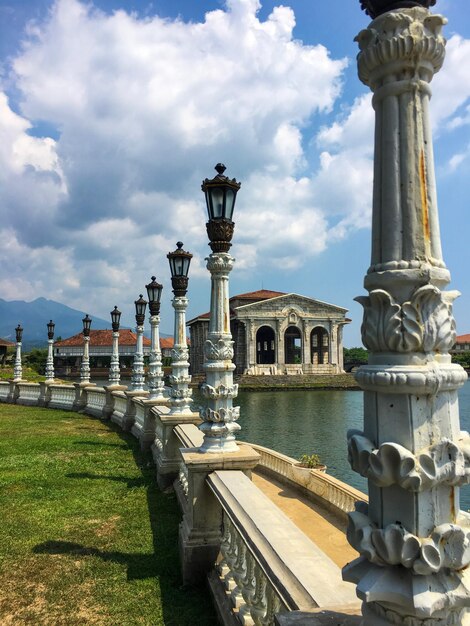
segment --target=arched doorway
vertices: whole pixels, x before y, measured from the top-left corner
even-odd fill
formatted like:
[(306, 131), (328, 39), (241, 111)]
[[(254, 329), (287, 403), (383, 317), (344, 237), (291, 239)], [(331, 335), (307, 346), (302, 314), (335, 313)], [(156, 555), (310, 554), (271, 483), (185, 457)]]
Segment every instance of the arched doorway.
[(301, 334), (298, 328), (294, 326), (289, 326), (285, 332), (284, 338), (285, 348), (285, 364), (302, 364), (302, 341)]
[(256, 362), (261, 365), (268, 364), (275, 364), (275, 334), (273, 329), (268, 326), (261, 326), (256, 333)]
[(311, 333), (311, 362), (315, 365), (320, 365), (328, 363), (329, 345), (329, 336), (327, 330), (321, 327), (315, 327)]

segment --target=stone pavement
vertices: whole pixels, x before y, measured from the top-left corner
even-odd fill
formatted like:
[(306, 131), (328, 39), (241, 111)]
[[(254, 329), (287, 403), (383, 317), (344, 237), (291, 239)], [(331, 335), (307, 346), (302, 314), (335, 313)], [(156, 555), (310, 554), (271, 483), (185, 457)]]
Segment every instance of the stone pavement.
[(346, 537), (346, 524), (342, 524), (335, 515), (303, 496), (299, 491), (272, 478), (254, 471), (252, 477), (254, 484), (266, 494), (304, 534), (310, 538), (340, 568), (356, 558), (358, 554), (348, 543)]

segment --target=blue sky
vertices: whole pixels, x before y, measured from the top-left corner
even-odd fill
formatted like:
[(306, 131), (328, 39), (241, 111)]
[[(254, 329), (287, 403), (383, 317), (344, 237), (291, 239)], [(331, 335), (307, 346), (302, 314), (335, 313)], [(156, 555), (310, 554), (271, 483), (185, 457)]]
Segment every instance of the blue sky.
[[(209, 253), (205, 228), (206, 215), (200, 183), (220, 160), (227, 165), (227, 174), (242, 181), (234, 217), (236, 224), (232, 252), (237, 260), (230, 282), (231, 295), (263, 288), (302, 294), (348, 308), (352, 322), (345, 332), (345, 346), (360, 345), (361, 308), (352, 298), (364, 294), (362, 283), (370, 258), (373, 117), (368, 89), (357, 80), (354, 36), (370, 22), (356, 0), (284, 0), (284, 4), (253, 0), (97, 0), (87, 3), (76, 0), (0, 0), (0, 296), (8, 300), (47, 297), (106, 318), (115, 304), (124, 312), (124, 323), (133, 324), (133, 302), (154, 273), (163, 285), (162, 332), (172, 333), (173, 320), (167, 254), (180, 239), (194, 255), (190, 276), (188, 319), (209, 309), (210, 282), (203, 258)], [(451, 287), (463, 293), (454, 306), (459, 335), (470, 332), (469, 235), (467, 209), (470, 173), (470, 20), (467, 0), (439, 0), (434, 10), (450, 19), (444, 33), (449, 40), (446, 63), (433, 82), (432, 106), (439, 205), (444, 257), (453, 277)]]

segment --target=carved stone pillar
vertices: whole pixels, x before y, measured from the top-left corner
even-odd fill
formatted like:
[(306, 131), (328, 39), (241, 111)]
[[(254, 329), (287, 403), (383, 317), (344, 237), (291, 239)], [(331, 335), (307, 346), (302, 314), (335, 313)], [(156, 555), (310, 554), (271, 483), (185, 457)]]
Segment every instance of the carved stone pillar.
[(276, 362), (278, 370), (278, 373), (283, 373), (284, 369), (285, 361), (285, 355), (284, 336), (282, 324), (282, 319), (276, 319), (276, 349)]
[(120, 379), (119, 349), (119, 331), (114, 331), (113, 336), (112, 353), (111, 357), (109, 373), (109, 385), (119, 385)]
[(18, 381), (22, 380), (22, 356), (21, 358), (22, 342), (17, 340), (16, 345), (16, 353), (14, 365), (13, 380)]
[(255, 366), (256, 366), (256, 336), (254, 324), (254, 320), (247, 320), (246, 329), (247, 355), (247, 369), (249, 370)]
[(460, 431), (457, 390), (468, 377), (459, 365), (452, 365), (449, 351), (456, 338), (451, 304), (459, 292), (442, 291), (451, 279), (441, 254), (429, 112), (430, 82), (443, 63), (446, 43), (440, 32), (445, 19), (420, 6), (383, 12), (405, 3), (368, 0), (362, 6), (382, 6), (370, 13), (375, 20), (356, 37), (360, 48), (358, 59), (360, 79), (374, 91), (373, 105), (376, 113), (372, 245), (372, 262), (363, 284), (370, 295), (357, 298), (364, 308), (362, 339), (370, 354), (369, 364), (359, 369), (356, 377), (364, 392), (364, 432), (348, 432), (351, 467), (369, 480), (370, 505), (351, 514), (348, 539), (361, 556), (343, 569), (344, 579), (357, 583), (357, 593), (363, 601), (363, 626), (395, 624), (441, 626), (467, 623), (466, 607), (470, 606), (470, 516), (459, 510), (459, 486), (470, 482), (469, 435)]
[(136, 329), (136, 345), (133, 362), (131, 385), (131, 390), (140, 392), (144, 390), (144, 385), (145, 381), (144, 376), (144, 365), (143, 342), (143, 338), (144, 328), (142, 324), (137, 324)]
[(233, 407), (232, 400), (238, 395), (238, 385), (233, 383), (233, 373), (235, 366), (232, 361), (234, 355), (232, 338), (230, 330), (229, 291), (228, 289), (229, 274), (233, 267), (234, 261), (233, 257), (227, 252), (213, 252), (207, 259), (207, 267), (211, 274), (211, 299), (209, 329), (208, 338), (205, 345), (205, 363), (206, 381), (201, 387), (201, 392), (208, 401), (208, 407), (200, 412), (203, 422), (199, 427), (204, 434), (204, 440), (200, 450), (204, 452), (233, 452), (238, 450), (234, 434), (241, 429), (236, 422), (239, 417), (239, 407)]
[(89, 347), (90, 337), (85, 335), (83, 336), (84, 341), (83, 354), (80, 370), (80, 383), (89, 383), (90, 379), (90, 372), (89, 351)]
[(162, 400), (165, 398), (164, 393), (164, 387), (162, 367), (162, 362), (159, 333), (159, 325), (160, 319), (159, 315), (150, 315), (151, 337), (151, 346), (149, 364), (148, 385), (150, 394), (149, 397), (150, 400)]
[(46, 381), (50, 382), (54, 381), (55, 372), (54, 371), (53, 351), (54, 339), (48, 339), (48, 353), (46, 363), (45, 373)]
[(174, 296), (172, 303), (175, 312), (174, 341), (174, 346), (171, 352), (172, 362), (172, 373), (170, 376), (170, 381), (171, 387), (169, 393), (170, 416), (185, 415), (193, 415), (190, 407), (191, 397), (192, 393), (189, 384), (191, 380), (189, 373), (188, 351), (186, 337), (186, 328), (185, 315), (188, 304), (188, 299), (184, 296)]

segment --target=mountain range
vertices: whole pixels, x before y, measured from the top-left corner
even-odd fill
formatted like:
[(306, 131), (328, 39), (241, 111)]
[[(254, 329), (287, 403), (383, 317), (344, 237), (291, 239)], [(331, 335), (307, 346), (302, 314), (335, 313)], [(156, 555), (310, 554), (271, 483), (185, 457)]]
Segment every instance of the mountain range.
[[(30, 302), (17, 300), (7, 301), (0, 298), (0, 337), (15, 342), (15, 329), (19, 322), (24, 329), (22, 343), (24, 351), (34, 347), (44, 347), (47, 343), (47, 323), (52, 319), (55, 323), (55, 339), (60, 337), (65, 339), (81, 331), (83, 327), (82, 322), (85, 313), (55, 301), (40, 297)], [(112, 326), (110, 321), (89, 314), (92, 319), (92, 329), (108, 329)]]

